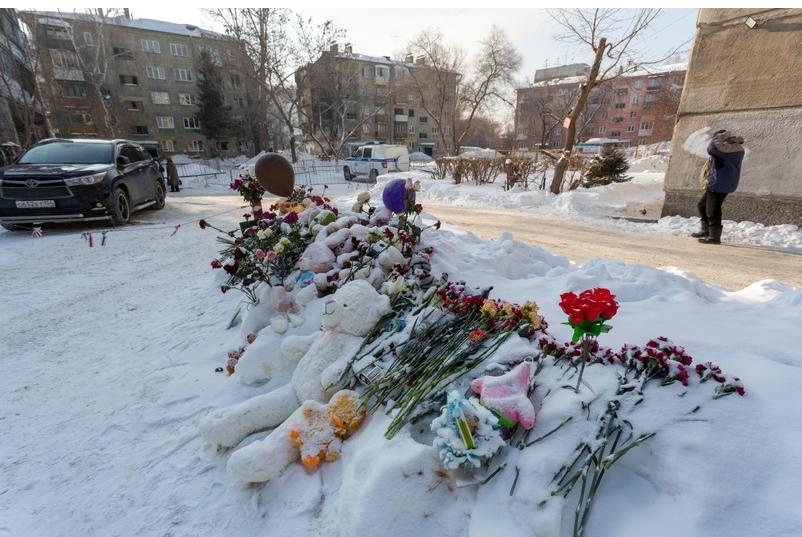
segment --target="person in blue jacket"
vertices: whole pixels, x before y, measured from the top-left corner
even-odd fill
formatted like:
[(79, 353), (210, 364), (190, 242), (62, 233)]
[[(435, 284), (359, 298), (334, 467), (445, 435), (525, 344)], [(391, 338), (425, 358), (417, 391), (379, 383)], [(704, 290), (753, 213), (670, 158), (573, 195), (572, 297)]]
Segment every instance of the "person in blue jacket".
[(700, 242), (710, 244), (720, 244), (722, 231), (722, 206), (727, 195), (737, 190), (740, 177), (741, 167), (744, 155), (744, 139), (726, 130), (720, 130), (715, 132), (712, 140), (707, 149), (709, 158), (705, 164), (700, 175), (700, 181), (705, 191), (698, 204), (698, 209), (701, 219), (701, 230), (691, 236), (698, 238)]

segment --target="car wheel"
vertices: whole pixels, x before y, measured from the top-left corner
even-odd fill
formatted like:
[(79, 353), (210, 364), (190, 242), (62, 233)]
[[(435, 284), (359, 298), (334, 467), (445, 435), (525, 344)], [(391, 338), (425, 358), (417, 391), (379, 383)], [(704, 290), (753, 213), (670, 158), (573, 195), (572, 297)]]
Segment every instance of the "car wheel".
[(131, 208), (128, 196), (124, 189), (117, 187), (115, 187), (112, 193), (111, 205), (109, 209), (110, 215), (111, 213), (112, 223), (116, 226), (120, 226), (125, 225), (129, 222), (131, 214)]
[(343, 171), (344, 177), (346, 181), (351, 181), (353, 178), (353, 174), (352, 176), (349, 166), (344, 166)]
[(9, 231), (16, 232), (27, 231), (31, 231), (33, 227), (33, 224), (0, 224), (3, 228)]
[(159, 210), (165, 208), (165, 198), (166, 196), (165, 189), (161, 182), (157, 182), (155, 199), (155, 203), (150, 207), (154, 210)]
[(372, 169), (369, 174), (370, 181), (373, 183), (375, 183), (377, 182), (378, 172), (376, 169)]

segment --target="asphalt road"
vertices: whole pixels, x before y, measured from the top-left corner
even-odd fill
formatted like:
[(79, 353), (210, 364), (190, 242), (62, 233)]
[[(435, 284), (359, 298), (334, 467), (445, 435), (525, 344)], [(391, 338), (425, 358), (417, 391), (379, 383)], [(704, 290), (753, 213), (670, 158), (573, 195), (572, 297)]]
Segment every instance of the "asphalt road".
[(695, 239), (665, 235), (626, 233), (523, 212), (471, 209), (427, 203), (426, 210), (438, 216), (443, 222), (457, 225), (482, 237), (495, 239), (504, 231), (511, 231), (516, 239), (543, 247), (553, 253), (565, 256), (580, 264), (591, 258), (602, 258), (657, 267), (673, 266), (708, 281), (735, 291), (762, 279), (777, 279), (802, 289), (802, 255), (754, 247), (726, 245), (726, 235), (722, 245), (707, 245), (698, 243)]

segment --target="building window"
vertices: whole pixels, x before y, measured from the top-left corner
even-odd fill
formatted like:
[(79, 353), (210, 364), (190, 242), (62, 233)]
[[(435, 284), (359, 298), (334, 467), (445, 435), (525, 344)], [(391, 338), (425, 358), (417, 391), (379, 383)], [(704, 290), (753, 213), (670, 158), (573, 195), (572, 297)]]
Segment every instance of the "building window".
[(128, 60), (133, 60), (134, 58), (132, 50), (127, 48), (121, 47), (113, 47), (113, 55), (119, 59)]
[(173, 140), (162, 140), (161, 142), (162, 148), (164, 151), (169, 152), (174, 152), (175, 150), (175, 141)]
[(376, 123), (376, 128), (378, 135), (384, 136), (387, 132), (387, 123), (383, 121)]
[(415, 126), (411, 124), (409, 125), (408, 126), (408, 132), (410, 135), (414, 135), (415, 133)]
[(605, 134), (606, 132), (606, 126), (601, 126), (599, 129), (599, 134)]
[(625, 87), (621, 87), (616, 89), (616, 95), (620, 96), (624, 95), (628, 95), (629, 91), (629, 89)]
[(192, 73), (192, 69), (176, 68), (174, 71), (176, 81), (186, 82), (190, 82), (193, 80)]
[(649, 139), (645, 137), (641, 137), (639, 138), (638, 139), (638, 145), (646, 145), (649, 143)]
[(559, 89), (558, 93), (560, 97), (562, 97), (566, 95), (566, 90), (564, 89)]
[(362, 125), (362, 130), (363, 134), (369, 134), (370, 132), (370, 128), (368, 124), (366, 123)]
[(73, 113), (70, 117), (71, 123), (75, 124), (88, 125), (92, 124), (93, 120), (92, 116), (88, 113)]
[(419, 139), (426, 139), (428, 138), (428, 134), (425, 132), (420, 132), (419, 135)]
[(222, 63), (218, 49), (212, 47), (204, 46), (203, 45), (199, 47), (200, 52), (204, 52), (208, 53), (213, 63), (217, 65), (222, 65)]
[(204, 150), (203, 143), (201, 140), (192, 140), (189, 150), (195, 152), (200, 152)]
[(146, 74), (147, 78), (152, 79), (157, 79), (162, 80), (166, 79), (165, 68), (161, 66), (147, 65), (146, 68)]
[(415, 117), (415, 110), (413, 109), (408, 109), (408, 116), (411, 117)]
[(170, 52), (172, 56), (187, 57), (188, 55), (188, 48), (185, 44), (170, 43)]
[(450, 133), (450, 127), (448, 126), (444, 126), (443, 129), (443, 134), (445, 135), (449, 135)]
[(137, 111), (141, 112), (143, 109), (143, 102), (139, 100), (128, 100), (130, 101), (126, 101), (128, 111)]
[(389, 78), (389, 68), (384, 66), (378, 66), (378, 65), (374, 67), (375, 71), (375, 76), (379, 78)]
[(377, 86), (376, 89), (376, 95), (379, 96), (384, 96), (386, 92), (385, 93), (385, 88), (382, 86)]
[(45, 25), (46, 34), (48, 37), (60, 40), (71, 40), (72, 36), (71, 28), (64, 22), (65, 26), (51, 25)]
[(642, 87), (642, 81), (639, 80), (634, 82), (634, 88), (637, 89), (641, 89)]
[(636, 104), (640, 103), (640, 96), (638, 95), (634, 95), (632, 98), (632, 104)]
[(150, 93), (152, 104), (158, 104), (162, 105), (166, 104), (170, 104), (170, 97), (168, 92), (156, 91), (151, 91)]
[(178, 93), (178, 100), (180, 105), (193, 105), (197, 104), (197, 99), (193, 94), (185, 93)]
[(394, 108), (394, 114), (397, 115), (404, 115), (404, 109), (402, 108)]
[(634, 125), (631, 125), (627, 126), (627, 132), (630, 133), (634, 132), (635, 131), (635, 127)]
[(148, 126), (145, 126), (139, 125), (134, 127), (134, 133), (138, 135), (145, 135), (149, 133), (149, 129)]
[(632, 119), (637, 118), (637, 111), (630, 111), (629, 114), (629, 118)]
[(200, 124), (199, 120), (195, 117), (184, 117), (183, 122), (184, 128), (190, 130), (200, 130)]
[(653, 122), (651, 121), (645, 121), (640, 123), (640, 130), (643, 131), (647, 131), (652, 129), (653, 127)]
[(346, 115), (346, 119), (349, 120), (356, 120), (357, 118), (357, 113), (355, 112), (347, 112)]
[(160, 45), (159, 41), (155, 40), (142, 39), (140, 40), (141, 46), (143, 51), (147, 53), (160, 53)]
[(414, 94), (410, 94), (409, 97), (408, 101), (411, 103), (415, 103), (417, 100), (417, 96)]
[(656, 78), (650, 78), (648, 81), (647, 86), (647, 90), (654, 90), (658, 89), (661, 85), (661, 81), (660, 79), (655, 77)]
[(624, 119), (623, 117), (615, 117), (614, 119), (613, 117), (613, 122), (616, 123), (623, 123)]
[(438, 127), (434, 126), (433, 126), (431, 130), (431, 131), (433, 135), (437, 135), (439, 132)]
[(616, 103), (615, 106), (616, 109), (623, 109), (626, 107), (626, 103)]
[(362, 67), (361, 71), (363, 77), (368, 78), (372, 75), (372, 71), (370, 67)]
[(49, 50), (52, 62), (55, 67), (69, 69), (76, 69), (80, 68), (80, 58), (76, 52), (68, 50), (51, 49)]
[(611, 131), (610, 135), (615, 138), (620, 136), (621, 135), (621, 131)]
[(419, 118), (419, 122), (422, 123), (427, 123), (428, 121), (428, 117), (426, 116), (420, 116)]
[(233, 100), (234, 105), (241, 108), (245, 107), (245, 101), (243, 97), (234, 97)]
[(159, 129), (175, 129), (174, 117), (172, 116), (156, 116), (156, 124)]
[(138, 86), (138, 80), (137, 76), (131, 75), (119, 75), (119, 79), (121, 84), (126, 85), (133, 85)]
[(90, 32), (83, 32), (83, 34), (84, 44), (88, 46), (96, 46), (96, 43), (94, 34)]
[(231, 84), (232, 86), (236, 88), (240, 87), (241, 83), (241, 79), (239, 75), (237, 74), (232, 74), (230, 78)]
[(86, 89), (84, 85), (78, 84), (71, 84), (66, 86), (62, 89), (64, 97), (86, 98), (87, 96)]

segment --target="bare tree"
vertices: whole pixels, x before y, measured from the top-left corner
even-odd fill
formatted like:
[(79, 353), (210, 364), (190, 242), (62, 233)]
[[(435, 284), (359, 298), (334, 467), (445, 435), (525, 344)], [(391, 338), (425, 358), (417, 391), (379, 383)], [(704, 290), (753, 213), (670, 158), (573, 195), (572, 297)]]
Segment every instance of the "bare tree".
[(514, 107), (508, 96), (513, 84), (513, 78), (521, 63), (521, 58), (501, 28), (494, 27), (481, 43), (481, 48), (471, 64), (469, 74), (464, 74), (464, 53), (458, 48), (446, 44), (439, 32), (429, 30), (421, 33), (408, 47), (413, 56), (423, 57), (427, 69), (414, 68), (410, 69), (421, 103), (438, 128), (438, 134), (447, 153), (458, 153), (461, 146), (473, 127), (473, 122), (477, 115), (499, 102)]
[(301, 105), (301, 95), (297, 88), (305, 85), (308, 70), (303, 68), (317, 59), (330, 43), (341, 36), (342, 32), (329, 21), (319, 23), (286, 9), (264, 8), (218, 8), (209, 12), (224, 25), (226, 33), (245, 42), (248, 55), (252, 63), (252, 78), (259, 88), (256, 101), (265, 105), (263, 109), (274, 115), (289, 132), (289, 139), (293, 162), (297, 162), (295, 131), (300, 128), (302, 117), (305, 113)]
[(580, 86), (576, 101), (567, 117), (567, 131), (562, 154), (556, 165), (554, 175), (550, 187), (552, 193), (558, 194), (561, 190), (564, 175), (575, 143), (578, 121), (587, 104), (591, 91), (599, 85), (649, 65), (660, 63), (677, 52), (680, 47), (674, 49), (660, 59), (649, 61), (635, 61), (633, 43), (655, 19), (660, 13), (660, 9), (638, 9), (633, 16), (627, 16), (625, 11), (617, 9), (587, 9), (562, 9), (548, 12), (554, 20), (565, 32), (557, 36), (557, 40), (589, 47), (594, 53), (594, 60), (586, 79)]
[[(18, 141), (22, 147), (27, 147), (36, 140), (37, 115), (45, 118), (44, 108), (37, 84), (37, 79), (40, 75), (39, 42), (35, 33), (30, 31), (17, 35), (12, 35), (13, 27), (0, 24), (0, 39), (8, 48), (8, 54), (0, 53), (0, 93), (6, 95), (12, 117), (12, 129), (18, 128)], [(44, 135), (49, 135), (51, 129), (45, 122)]]

